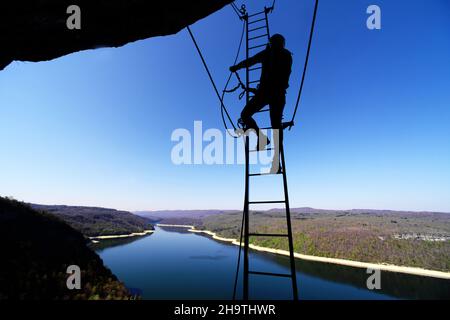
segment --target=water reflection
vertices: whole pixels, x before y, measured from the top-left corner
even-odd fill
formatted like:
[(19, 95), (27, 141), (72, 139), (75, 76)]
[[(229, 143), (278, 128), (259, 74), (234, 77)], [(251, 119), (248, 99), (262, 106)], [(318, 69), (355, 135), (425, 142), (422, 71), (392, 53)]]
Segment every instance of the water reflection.
[(105, 249), (114, 247), (118, 246), (122, 246), (142, 239), (142, 238), (151, 236), (153, 234), (151, 233), (141, 236), (132, 237), (124, 238), (106, 239), (100, 240), (96, 240), (100, 242), (98, 242), (89, 244), (93, 249), (94, 250), (98, 253)]

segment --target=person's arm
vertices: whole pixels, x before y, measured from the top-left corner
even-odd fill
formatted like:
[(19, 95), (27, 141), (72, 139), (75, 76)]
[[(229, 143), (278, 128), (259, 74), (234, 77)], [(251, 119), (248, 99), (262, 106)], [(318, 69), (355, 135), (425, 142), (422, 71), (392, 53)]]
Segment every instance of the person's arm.
[(261, 63), (263, 60), (264, 55), (266, 51), (267, 50), (264, 50), (249, 58), (240, 62), (234, 66), (232, 66), (229, 68), (231, 72), (235, 72), (240, 69), (250, 67), (258, 63)]

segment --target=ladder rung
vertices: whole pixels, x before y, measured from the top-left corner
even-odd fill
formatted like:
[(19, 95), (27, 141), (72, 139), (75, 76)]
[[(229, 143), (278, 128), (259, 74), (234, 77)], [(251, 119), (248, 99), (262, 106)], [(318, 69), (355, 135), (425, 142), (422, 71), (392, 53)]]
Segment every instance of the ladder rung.
[(284, 203), (287, 201), (283, 200), (281, 201), (250, 201), (249, 204), (269, 204)]
[(249, 18), (259, 15), (266, 13), (265, 9), (264, 11), (259, 12), (249, 15), (248, 18)]
[(251, 32), (259, 30), (265, 28), (267, 28), (267, 26), (260, 26), (262, 27), (258, 27), (253, 29), (249, 29), (248, 32)]
[(267, 20), (264, 18), (260, 18), (262, 19), (258, 19), (251, 22), (248, 22), (248, 25), (256, 23), (262, 21)]
[[(248, 175), (252, 177), (255, 176), (260, 176), (275, 175), (282, 174), (282, 171), (274, 173), (262, 173), (254, 174), (250, 174)], [(262, 151), (266, 151), (264, 150), (259, 150)]]
[(275, 149), (271, 148), (266, 148), (268, 149), (259, 150), (259, 149), (251, 150), (248, 152), (257, 152), (270, 151)]
[(261, 65), (260, 67), (250, 68), (249, 67), (249, 71), (253, 71), (262, 69)]
[(268, 112), (271, 110), (269, 109), (263, 109), (255, 112), (256, 113), (261, 113)]
[(248, 271), (249, 274), (262, 275), (272, 276), (281, 277), (291, 277), (293, 276), (289, 274), (275, 273), (266, 272), (252, 271)]
[(253, 80), (255, 81), (250, 81), (248, 82), (249, 84), (258, 83), (261, 81), (259, 80)]
[(286, 234), (269, 234), (253, 233), (249, 233), (249, 236), (253, 236), (266, 237), (288, 237), (288, 235)]
[(282, 172), (279, 172), (275, 173), (267, 173), (253, 174), (248, 175), (250, 176), (264, 176), (273, 175), (277, 175), (282, 174)]
[(249, 47), (249, 50), (258, 48), (267, 46), (267, 44), (261, 44), (263, 45), (252, 46), (254, 47)]
[[(293, 122), (283, 122), (282, 124), (282, 128), (284, 129), (288, 128), (295, 125), (294, 124)], [(262, 127), (264, 128), (259, 128), (263, 130), (269, 130), (274, 128), (272, 127)]]
[(269, 36), (267, 35), (269, 34), (265, 34), (257, 36), (247, 39), (249, 40), (249, 41), (265, 37)]

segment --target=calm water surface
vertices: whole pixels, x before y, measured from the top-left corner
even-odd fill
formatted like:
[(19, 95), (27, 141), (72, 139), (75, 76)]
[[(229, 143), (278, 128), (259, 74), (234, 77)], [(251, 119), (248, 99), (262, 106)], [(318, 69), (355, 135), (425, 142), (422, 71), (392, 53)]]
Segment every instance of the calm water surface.
[[(125, 239), (104, 241), (97, 245), (96, 250), (106, 264), (119, 279), (125, 283), (127, 287), (138, 289), (144, 299), (232, 299), (238, 251), (238, 247), (213, 240), (208, 237), (192, 233), (180, 228), (157, 228), (153, 234), (137, 239)], [(381, 271), (381, 290), (367, 290), (366, 283), (368, 275), (364, 269), (300, 260), (296, 260), (298, 286), (300, 299), (450, 299), (450, 281)], [(250, 275), (250, 298), (255, 299), (292, 299), (290, 279)], [(270, 272), (289, 273), (289, 261), (288, 257), (252, 251), (249, 257), (250, 269)], [(238, 286), (239, 294), (243, 289)], [(239, 283), (243, 283), (241, 277)]]

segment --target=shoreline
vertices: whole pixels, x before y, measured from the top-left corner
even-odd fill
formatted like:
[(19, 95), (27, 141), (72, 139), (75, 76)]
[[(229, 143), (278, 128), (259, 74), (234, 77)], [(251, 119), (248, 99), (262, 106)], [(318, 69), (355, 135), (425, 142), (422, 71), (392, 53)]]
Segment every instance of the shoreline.
[[(450, 280), (450, 272), (439, 271), (426, 269), (415, 267), (398, 266), (396, 265), (371, 263), (337, 258), (320, 257), (316, 256), (301, 254), (294, 251), (294, 257), (303, 260), (334, 264), (367, 269), (375, 269), (392, 272), (403, 273), (413, 275), (430, 277)], [(188, 231), (195, 233), (204, 233), (219, 241), (226, 242), (239, 246), (240, 244), (237, 239), (227, 238), (222, 237), (211, 231), (207, 230), (199, 230), (194, 227), (196, 226), (188, 225), (180, 225), (156, 224), (156, 226), (165, 227), (169, 227), (188, 228)], [(249, 248), (253, 250), (275, 254), (286, 256), (289, 256), (289, 251), (285, 250), (269, 248), (250, 244)]]
[(87, 237), (94, 243), (98, 243), (99, 241), (97, 240), (102, 240), (120, 238), (126, 238), (139, 236), (143, 236), (154, 232), (156, 230), (144, 230), (143, 232), (139, 232), (127, 234), (119, 235), (109, 235), (95, 236)]

